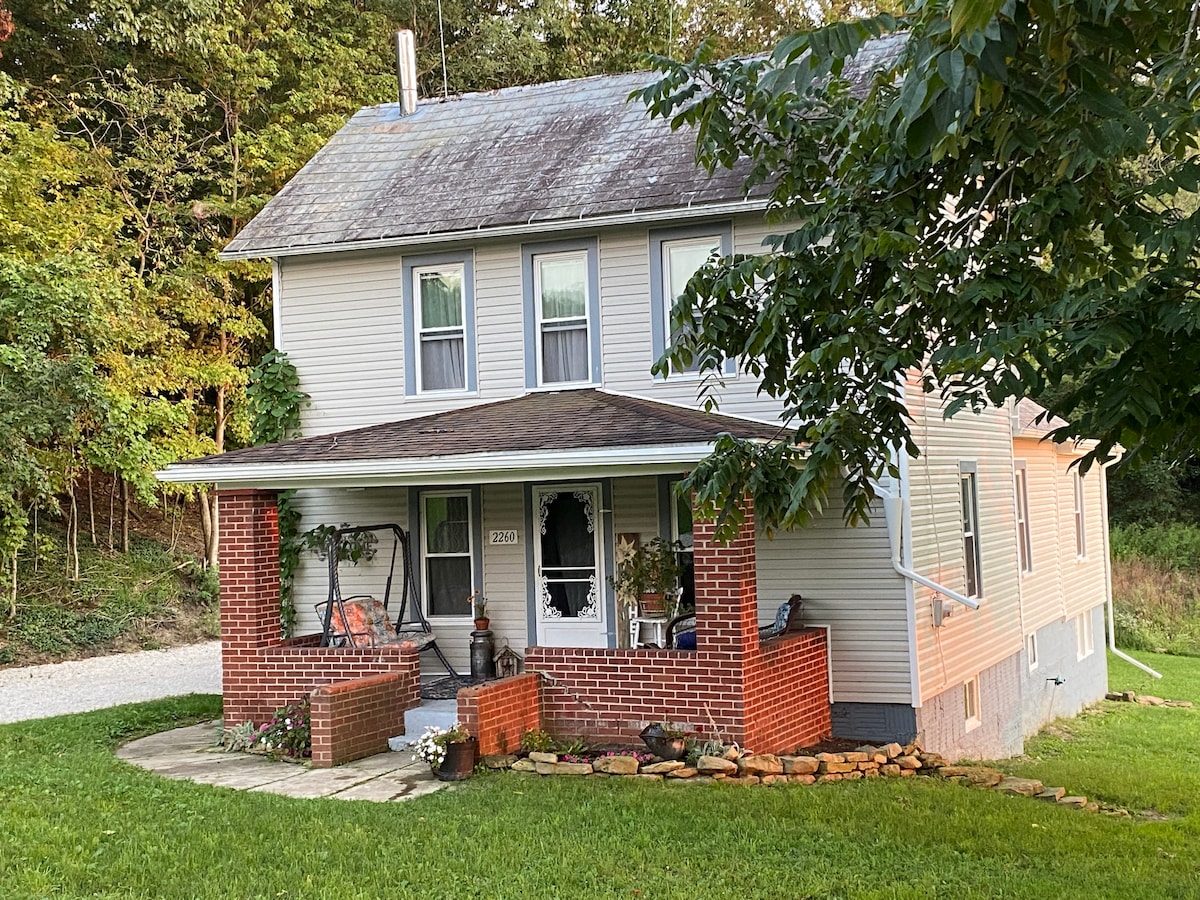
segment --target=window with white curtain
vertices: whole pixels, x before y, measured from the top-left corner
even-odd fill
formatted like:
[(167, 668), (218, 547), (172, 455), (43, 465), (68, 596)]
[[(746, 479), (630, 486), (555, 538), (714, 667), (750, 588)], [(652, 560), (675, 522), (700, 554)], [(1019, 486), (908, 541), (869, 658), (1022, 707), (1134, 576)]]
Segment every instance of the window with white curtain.
[(570, 252), (540, 254), (533, 256), (534, 304), (537, 316), (538, 360), (539, 384), (590, 382), (591, 378), (588, 253), (584, 250)]
[(472, 539), (471, 496), (469, 492), (431, 492), (422, 494), (422, 557), (424, 573), (424, 592), (427, 614), (431, 616), (468, 616), (472, 613), (470, 597), (475, 585)]
[(416, 367), (419, 392), (453, 391), (466, 389), (466, 343), (464, 297), (464, 267), (460, 264), (416, 268), (412, 270), (415, 322), (418, 337), (416, 348), (419, 359)]
[(468, 394), (477, 391), (477, 379), (473, 253), (469, 250), (444, 253), (405, 255), (402, 260), (402, 273), (404, 393), (406, 397), (452, 393)]

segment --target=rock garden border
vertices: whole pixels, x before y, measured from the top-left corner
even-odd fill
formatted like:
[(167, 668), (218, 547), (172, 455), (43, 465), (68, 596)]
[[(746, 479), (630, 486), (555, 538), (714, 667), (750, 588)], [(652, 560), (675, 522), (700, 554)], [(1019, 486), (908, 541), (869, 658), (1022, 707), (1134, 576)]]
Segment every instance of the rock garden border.
[(1041, 780), (1012, 776), (982, 765), (951, 765), (939, 754), (923, 750), (917, 742), (906, 746), (893, 742), (882, 746), (865, 745), (851, 751), (793, 755), (758, 754), (731, 747), (721, 756), (703, 755), (693, 764), (654, 758), (644, 762), (645, 754), (613, 752), (587, 762), (569, 754), (530, 751), (527, 755), (497, 754), (483, 757), (480, 764), (487, 769), (545, 776), (620, 777), (683, 783), (718, 783), (739, 785), (820, 784), (878, 778), (933, 777), (975, 788), (1042, 800), (1056, 805), (1119, 816), (1130, 816), (1127, 810), (1105, 806), (1078, 795), (1069, 795), (1063, 787), (1047, 787)]

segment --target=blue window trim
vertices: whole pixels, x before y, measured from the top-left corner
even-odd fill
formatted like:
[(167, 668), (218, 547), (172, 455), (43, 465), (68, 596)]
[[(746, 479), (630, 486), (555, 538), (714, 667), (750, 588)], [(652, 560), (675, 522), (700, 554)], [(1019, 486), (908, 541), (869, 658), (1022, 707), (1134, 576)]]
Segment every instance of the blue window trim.
[[(598, 386), (602, 384), (601, 331), (598, 253), (598, 240), (594, 237), (577, 239), (523, 244), (521, 248), (522, 256), (522, 287), (524, 318), (525, 362), (525, 380), (527, 388), (549, 387)], [(588, 336), (590, 352), (590, 383), (556, 383), (541, 385), (538, 375), (538, 316), (534, 300), (534, 256), (585, 251), (587, 259), (588, 296)]]
[[(665, 353), (667, 345), (667, 320), (669, 312), (668, 298), (664, 297), (664, 281), (662, 245), (669, 242), (714, 236), (719, 237), (722, 255), (728, 256), (732, 254), (732, 227), (729, 221), (651, 230), (649, 236), (650, 287), (653, 358), (656, 362)], [(735, 374), (736, 368), (734, 360), (726, 360), (723, 367), (725, 374)], [(696, 372), (671, 372), (676, 377), (699, 377)]]
[[(476, 331), (473, 259), (473, 253), (469, 251), (406, 256), (402, 259), (404, 340), (404, 389), (406, 397), (472, 394), (477, 391)], [(416, 319), (414, 305), (413, 269), (446, 264), (463, 265), (465, 387), (461, 390), (418, 392), (416, 371), (417, 349)]]
[(423, 613), (428, 617), (430, 612), (425, 590), (426, 577), (424, 553), (423, 522), (423, 497), (427, 494), (468, 494), (470, 498), (473, 578), (476, 582), (472, 589), (484, 590), (482, 507), (482, 487), (477, 485), (433, 485), (422, 487), (409, 487), (408, 492), (408, 526), (415, 569), (413, 574)]

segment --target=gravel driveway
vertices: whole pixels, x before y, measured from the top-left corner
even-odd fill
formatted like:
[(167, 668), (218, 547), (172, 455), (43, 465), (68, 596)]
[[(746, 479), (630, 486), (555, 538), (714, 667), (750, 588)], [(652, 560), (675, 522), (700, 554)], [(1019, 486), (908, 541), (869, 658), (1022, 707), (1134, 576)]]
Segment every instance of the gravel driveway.
[(85, 711), (191, 693), (221, 693), (220, 641), (214, 641), (169, 649), (126, 653), (46, 665), (0, 670), (0, 724)]

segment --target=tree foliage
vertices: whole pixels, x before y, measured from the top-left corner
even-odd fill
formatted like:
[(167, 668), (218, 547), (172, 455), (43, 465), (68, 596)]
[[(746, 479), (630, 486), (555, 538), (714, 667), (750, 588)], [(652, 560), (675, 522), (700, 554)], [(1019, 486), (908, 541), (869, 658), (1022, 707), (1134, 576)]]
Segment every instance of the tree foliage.
[[(686, 63), (659, 60), (664, 78), (641, 95), (654, 114), (699, 127), (698, 156), (709, 168), (751, 160), (750, 184), (765, 186), (781, 232), (762, 254), (734, 257), (704, 269), (673, 310), (678, 326), (697, 320), (694, 336), (671, 352), (676, 361), (737, 357), (768, 394), (781, 399), (794, 431), (782, 446), (763, 449), (730, 441), (690, 477), (703, 500), (729, 514), (748, 488), (762, 517), (776, 525), (804, 524), (840, 481), (849, 521), (864, 519), (876, 479), (894, 470), (898, 453), (916, 454), (901, 390), (906, 373), (917, 372), (921, 389), (946, 395), (949, 415), (1067, 385), (1050, 409), (1071, 423), (1055, 430), (1056, 439), (1093, 438), (1098, 442), (1082, 465), (1106, 458), (1121, 444), (1137, 454), (1165, 448), (1195, 448), (1200, 440), (1200, 264), (1195, 204), (1183, 201), (1200, 181), (1197, 141), (1200, 80), (1193, 9), (1182, 0), (1145, 4), (1130, 0), (1006, 0), (1002, 3), (915, 3), (901, 19), (885, 15), (789, 36), (766, 58), (717, 61), (705, 50)], [(710, 387), (721, 374), (708, 366)]]

